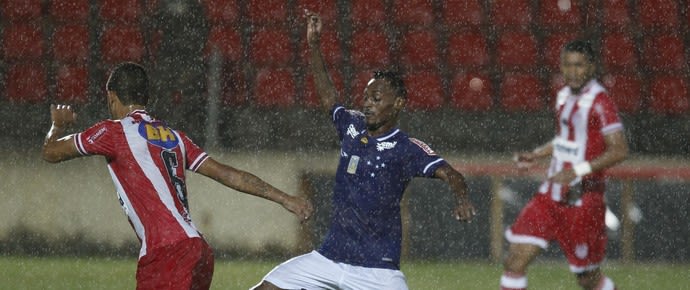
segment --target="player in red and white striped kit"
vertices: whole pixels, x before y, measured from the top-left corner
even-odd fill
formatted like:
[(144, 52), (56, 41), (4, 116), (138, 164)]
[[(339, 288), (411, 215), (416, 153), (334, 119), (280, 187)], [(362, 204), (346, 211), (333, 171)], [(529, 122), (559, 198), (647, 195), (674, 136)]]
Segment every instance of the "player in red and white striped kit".
[(123, 63), (114, 68), (106, 85), (108, 106), (114, 120), (101, 121), (83, 132), (59, 138), (65, 131), (65, 127), (75, 122), (76, 116), (70, 107), (63, 105), (51, 105), (52, 126), (46, 137), (43, 149), (43, 158), (50, 162), (58, 162), (82, 156), (103, 155), (116, 188), (119, 201), (142, 245), (140, 252), (136, 277), (138, 289), (209, 289), (213, 274), (213, 252), (193, 223), (189, 213), (185, 171), (190, 170), (207, 176), (233, 189), (264, 198), (280, 204), (303, 220), (308, 218), (313, 211), (310, 203), (303, 198), (289, 195), (273, 187), (250, 173), (236, 169), (213, 160), (184, 133), (168, 127), (166, 123), (153, 117), (146, 112), (145, 107), (148, 101), (148, 78), (144, 69), (135, 63)]
[(538, 192), (523, 209), (512, 226), (506, 232), (506, 238), (510, 243), (509, 252), (504, 262), (504, 272), (500, 280), (501, 289), (527, 289), (526, 271), (528, 266), (551, 241), (557, 241), (581, 287), (585, 289), (615, 289), (614, 282), (600, 271), (600, 265), (605, 257), (607, 238), (605, 224), (605, 214), (606, 206), (604, 198), (605, 185), (604, 170), (624, 160), (628, 153), (627, 141), (615, 106), (605, 89), (595, 78), (595, 57), (589, 42), (576, 40), (566, 44), (561, 53), (561, 71), (567, 85), (558, 92), (556, 103), (556, 135), (554, 139), (530, 152), (520, 153), (516, 157), (519, 166), (526, 166), (536, 159), (551, 156), (547, 179), (540, 186)]

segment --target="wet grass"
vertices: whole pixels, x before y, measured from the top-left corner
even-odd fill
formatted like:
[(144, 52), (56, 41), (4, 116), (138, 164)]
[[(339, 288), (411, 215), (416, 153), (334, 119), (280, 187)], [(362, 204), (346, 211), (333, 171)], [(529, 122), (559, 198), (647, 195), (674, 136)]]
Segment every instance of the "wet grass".
[[(130, 258), (79, 258), (53, 257), (35, 258), (1, 256), (0, 261), (0, 289), (134, 289), (134, 280), (136, 261)], [(464, 263), (407, 261), (403, 265), (403, 271), (407, 277), (410, 289), (428, 289), (432, 290), (457, 289), (498, 289), (498, 280), (502, 270), (499, 265), (481, 262), (468, 262)], [(685, 265), (608, 263), (603, 270), (617, 283), (618, 289), (690, 289), (690, 265)], [(262, 276), (273, 268), (279, 261), (243, 261), (217, 260), (212, 289), (247, 289), (260, 280)], [(561, 261), (554, 262), (539, 262), (530, 269), (529, 279), (530, 289), (577, 289), (573, 276), (568, 272), (567, 265)]]

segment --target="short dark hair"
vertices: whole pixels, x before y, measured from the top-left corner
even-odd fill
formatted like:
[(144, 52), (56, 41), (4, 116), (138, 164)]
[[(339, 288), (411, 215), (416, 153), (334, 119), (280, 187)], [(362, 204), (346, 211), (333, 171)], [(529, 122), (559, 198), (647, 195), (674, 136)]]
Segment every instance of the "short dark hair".
[(580, 53), (586, 56), (587, 60), (591, 63), (595, 63), (596, 57), (594, 51), (590, 42), (586, 40), (582, 40), (578, 39), (579, 40), (574, 40), (566, 44), (563, 48), (562, 53), (567, 52), (573, 52)]
[(395, 91), (397, 97), (407, 98), (407, 91), (403, 80), (401, 75), (397, 72), (384, 70), (385, 71), (376, 71), (372, 74), (374, 79), (383, 79), (388, 81)]
[(146, 105), (148, 101), (149, 80), (145, 69), (141, 65), (131, 62), (126, 62), (117, 65), (113, 69), (106, 85), (106, 90), (115, 92), (122, 103), (126, 105), (133, 104), (142, 105)]

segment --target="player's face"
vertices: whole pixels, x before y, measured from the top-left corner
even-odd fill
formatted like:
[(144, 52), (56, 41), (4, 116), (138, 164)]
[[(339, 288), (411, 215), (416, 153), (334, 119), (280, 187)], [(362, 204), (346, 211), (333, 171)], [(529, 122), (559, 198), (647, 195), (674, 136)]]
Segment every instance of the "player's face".
[(395, 91), (388, 81), (383, 79), (376, 79), (369, 82), (364, 92), (363, 112), (365, 116), (369, 132), (372, 134), (380, 133), (384, 133), (393, 127), (397, 124), (397, 117), (404, 104), (404, 100), (396, 96)]
[(577, 92), (594, 76), (594, 65), (588, 60), (586, 55), (578, 52), (573, 52), (567, 51), (562, 53), (561, 58), (561, 64), (560, 68), (566, 83), (572, 89)]

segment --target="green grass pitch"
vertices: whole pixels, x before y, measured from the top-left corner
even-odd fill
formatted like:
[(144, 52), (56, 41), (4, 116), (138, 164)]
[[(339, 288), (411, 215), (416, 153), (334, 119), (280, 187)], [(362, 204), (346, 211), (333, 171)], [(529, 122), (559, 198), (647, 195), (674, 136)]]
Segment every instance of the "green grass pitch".
[[(134, 259), (82, 258), (56, 258), (0, 257), (0, 289), (134, 289), (134, 278), (136, 263)], [(498, 280), (501, 273), (500, 265), (483, 262), (447, 262), (403, 261), (403, 271), (407, 278), (410, 289), (450, 290), (465, 289), (498, 289)], [(618, 289), (690, 289), (690, 265), (644, 264), (624, 264), (609, 262), (604, 267), (604, 271), (617, 282)], [(217, 260), (215, 270), (212, 289), (247, 289), (260, 280), (262, 276), (280, 262), (278, 261), (241, 261)], [(564, 261), (541, 261), (532, 266), (528, 278), (531, 289), (578, 289)]]

